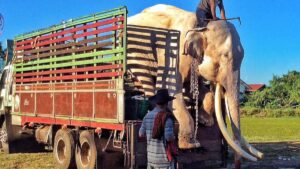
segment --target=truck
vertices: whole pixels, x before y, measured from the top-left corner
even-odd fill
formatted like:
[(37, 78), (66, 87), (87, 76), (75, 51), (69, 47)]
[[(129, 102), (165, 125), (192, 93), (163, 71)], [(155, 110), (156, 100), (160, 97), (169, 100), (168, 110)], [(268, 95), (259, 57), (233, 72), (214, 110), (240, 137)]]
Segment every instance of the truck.
[[(142, 120), (147, 111), (148, 101), (132, 78), (131, 74), (127, 72), (127, 50), (128, 40), (127, 7), (121, 7), (66, 21), (56, 25), (16, 36), (14, 40), (13, 57), (11, 61), (7, 63), (1, 75), (0, 140), (5, 153), (19, 152), (26, 147), (28, 152), (33, 148), (44, 146), (53, 152), (54, 160), (59, 168), (77, 168), (81, 169), (100, 168), (126, 168), (135, 169), (147, 167), (147, 148), (146, 139), (138, 138), (138, 131)], [(186, 169), (204, 167), (226, 167), (227, 146), (217, 125), (210, 127), (199, 126), (198, 138), (206, 151), (185, 151), (179, 152), (178, 161), (178, 167)]]

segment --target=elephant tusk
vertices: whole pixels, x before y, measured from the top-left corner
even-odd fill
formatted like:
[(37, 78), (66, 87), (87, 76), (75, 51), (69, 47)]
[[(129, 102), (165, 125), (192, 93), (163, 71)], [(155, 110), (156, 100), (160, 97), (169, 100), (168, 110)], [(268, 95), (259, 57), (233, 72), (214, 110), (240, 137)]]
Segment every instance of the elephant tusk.
[(247, 148), (249, 152), (255, 156), (260, 159), (263, 159), (264, 158), (264, 154), (263, 153), (259, 151), (247, 142), (245, 138), (242, 136), (241, 135), (241, 140), (242, 144), (244, 144), (246, 148)]
[(254, 157), (246, 152), (239, 146), (233, 140), (230, 136), (226, 128), (223, 117), (221, 107), (221, 85), (218, 83), (217, 83), (215, 95), (215, 108), (217, 121), (222, 134), (227, 142), (233, 149), (236, 153), (243, 157), (252, 161), (257, 161), (257, 158)]
[[(263, 159), (264, 155), (263, 153), (259, 151), (247, 142), (245, 138), (241, 135), (241, 140), (242, 144), (246, 147), (249, 152), (260, 159)], [(226, 94), (225, 96), (225, 102), (227, 115), (232, 126), (232, 123), (231, 116), (228, 104), (228, 99)]]

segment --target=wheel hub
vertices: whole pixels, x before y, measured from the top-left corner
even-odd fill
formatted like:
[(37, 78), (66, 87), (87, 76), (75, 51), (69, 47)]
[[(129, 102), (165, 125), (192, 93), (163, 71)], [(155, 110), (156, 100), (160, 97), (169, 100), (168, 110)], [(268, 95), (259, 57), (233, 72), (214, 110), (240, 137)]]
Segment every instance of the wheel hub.
[(57, 149), (57, 156), (59, 161), (64, 161), (66, 158), (66, 154), (65, 156), (66, 152), (66, 146), (63, 140), (61, 138), (58, 142)]
[(81, 153), (80, 151), (81, 155), (81, 163), (85, 166), (87, 166), (89, 164), (90, 160), (91, 152), (90, 145), (86, 142), (84, 142), (81, 147)]

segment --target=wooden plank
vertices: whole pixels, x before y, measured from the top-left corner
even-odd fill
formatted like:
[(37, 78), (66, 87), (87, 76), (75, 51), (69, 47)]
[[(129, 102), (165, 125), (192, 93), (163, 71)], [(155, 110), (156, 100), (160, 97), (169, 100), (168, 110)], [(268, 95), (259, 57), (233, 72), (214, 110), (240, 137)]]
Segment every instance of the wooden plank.
[(101, 83), (87, 82), (85, 83), (79, 83), (78, 85), (78, 83), (72, 87), (76, 90), (89, 89), (115, 89), (115, 86), (112, 85), (108, 83), (103, 83), (103, 82)]
[(91, 67), (78, 68), (72, 69), (66, 69), (50, 71), (37, 72), (29, 73), (15, 74), (14, 77), (21, 77), (36, 76), (47, 75), (51, 74), (66, 73), (79, 72), (94, 71), (98, 70), (98, 71), (102, 70), (106, 70), (113, 69), (122, 68), (122, 64), (117, 64), (115, 65), (107, 65)]
[(114, 92), (96, 92), (95, 95), (95, 118), (103, 118), (116, 119), (117, 117), (117, 94)]
[(95, 82), (88, 82), (72, 84), (73, 83), (59, 83), (52, 85), (54, 84), (46, 84), (28, 85), (16, 85), (16, 90), (17, 92), (24, 91), (28, 91), (26, 92), (33, 91), (45, 91), (49, 90), (53, 91), (60, 90), (70, 90), (75, 89), (73, 90), (92, 89), (116, 89), (116, 84), (113, 82), (115, 81), (99, 81)]
[(53, 100), (52, 93), (36, 93), (36, 111), (38, 115), (49, 115), (53, 114)]
[(61, 92), (59, 93), (54, 93), (54, 109), (55, 115), (63, 115), (67, 116), (72, 117), (72, 93), (68, 92)]
[(59, 80), (65, 80), (82, 79), (97, 78), (114, 77), (123, 76), (123, 72), (107, 72), (105, 73), (90, 74), (76, 75), (67, 75), (52, 77), (46, 77), (34, 78), (18, 79), (14, 80), (18, 83), (23, 82), (43, 82)]
[[(62, 68), (66, 67), (83, 65), (97, 63), (106, 63), (113, 62), (119, 60), (123, 60), (124, 56), (125, 55), (117, 55), (119, 56), (115, 56), (104, 58), (97, 60), (92, 59), (80, 61), (69, 63), (65, 63), (49, 65), (44, 65), (32, 67), (27, 67), (21, 68), (22, 64), (17, 64), (16, 67), (15, 72), (19, 72), (36, 70), (45, 69), (58, 68)], [(81, 54), (73, 56), (75, 58), (79, 58), (77, 59), (83, 58), (95, 56), (102, 55), (99, 53), (103, 53), (103, 51), (100, 52), (92, 53)], [(61, 60), (60, 58), (56, 58), (54, 59), (56, 63), (57, 62), (63, 60), (70, 60), (62, 56)], [(113, 51), (112, 53), (114, 53)], [(72, 57), (71, 55), (70, 57)]]
[[(103, 89), (104, 87), (108, 87), (108, 89), (116, 89), (117, 86), (116, 85), (115, 81), (111, 80), (110, 81), (106, 81), (103, 85), (103, 82), (99, 81), (96, 81), (94, 87), (96, 89)], [(107, 86), (104, 86), (105, 83)]]
[[(94, 49), (98, 49), (109, 46), (112, 46), (113, 43), (111, 42), (106, 42), (104, 43), (99, 43), (101, 44), (85, 47), (83, 47), (71, 49), (61, 50), (53, 52), (44, 53), (35, 55), (27, 56), (29, 57), (25, 57), (24, 56), (23, 61), (28, 61), (33, 60), (39, 58), (44, 58), (49, 57), (55, 55), (59, 55), (70, 54), (76, 52), (76, 53), (80, 52), (89, 51)], [(21, 58), (16, 61), (21, 61), (22, 59), (23, 58)], [(43, 59), (44, 63), (47, 63)], [(50, 59), (49, 61), (51, 61)]]
[(65, 90), (65, 92), (70, 92), (67, 90), (73, 89), (73, 84), (71, 83), (56, 83), (50, 88), (55, 91), (60, 89), (61, 90)]
[[(124, 21), (124, 16), (119, 16), (121, 17), (113, 18), (108, 20), (96, 22), (96, 23), (83, 26), (70, 29), (55, 33), (54, 33), (47, 35), (42, 36), (37, 38), (37, 41), (49, 40), (50, 38), (57, 37), (63, 35), (76, 33), (76, 32), (89, 29), (107, 25), (117, 22)], [(34, 42), (36, 39), (34, 38), (32, 39), (31, 39), (19, 42), (16, 43), (17, 47), (22, 45), (34, 43)]]
[(124, 25), (116, 25), (118, 26), (114, 26), (106, 28), (100, 29), (93, 31), (80, 34), (76, 34), (72, 36), (68, 36), (56, 39), (43, 42), (36, 44), (24, 46), (18, 47), (17, 46), (15, 50), (21, 50), (32, 49), (36, 47), (39, 47), (47, 45), (54, 43), (64, 42), (69, 40), (73, 40), (75, 39), (98, 34), (112, 31), (119, 30), (124, 28)]
[(28, 113), (30, 114), (34, 113), (35, 105), (35, 94), (33, 93), (23, 93), (19, 95), (21, 96), (20, 99), (20, 112), (24, 113)]
[(92, 118), (93, 116), (93, 93), (91, 92), (75, 92), (74, 95), (74, 116), (77, 117), (88, 117)]
[[(61, 49), (68, 48), (74, 46), (80, 46), (86, 43), (97, 42), (97, 41), (101, 41), (113, 38), (116, 35), (112, 34), (108, 34), (110, 35), (106, 35), (95, 38), (88, 39), (79, 41), (80, 42), (73, 42), (65, 44), (58, 44), (53, 46), (40, 48), (41, 49), (35, 49), (22, 52), (18, 53), (15, 54), (19, 56), (26, 55), (30, 55), (34, 53), (43, 52), (52, 50), (57, 49)], [(26, 56), (24, 59), (27, 58)]]

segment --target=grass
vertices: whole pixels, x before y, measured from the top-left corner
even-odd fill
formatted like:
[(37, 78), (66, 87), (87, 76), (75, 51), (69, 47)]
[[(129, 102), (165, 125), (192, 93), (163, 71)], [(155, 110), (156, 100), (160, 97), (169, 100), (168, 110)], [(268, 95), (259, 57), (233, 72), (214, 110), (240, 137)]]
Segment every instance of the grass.
[(300, 117), (300, 108), (279, 108), (275, 109), (271, 108), (265, 108), (261, 109), (261, 108), (245, 106), (241, 108), (241, 113), (242, 117), (266, 117), (271, 118), (288, 117)]
[(42, 169), (40, 168), (47, 169), (56, 169), (52, 153), (29, 153), (11, 154), (7, 155), (2, 152), (0, 154), (0, 168), (3, 169)]
[(295, 141), (299, 141), (300, 139), (300, 118), (288, 118), (290, 117), (282, 118), (258, 118), (245, 117), (241, 118), (241, 123), (242, 133), (249, 142), (274, 142)]

